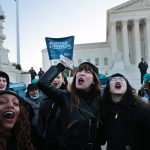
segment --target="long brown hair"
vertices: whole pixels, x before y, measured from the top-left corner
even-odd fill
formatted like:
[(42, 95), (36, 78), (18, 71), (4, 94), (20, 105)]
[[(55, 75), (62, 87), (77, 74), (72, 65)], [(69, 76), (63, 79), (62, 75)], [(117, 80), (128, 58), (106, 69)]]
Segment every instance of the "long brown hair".
[(84, 63), (80, 65), (79, 66), (76, 70), (74, 76), (70, 89), (72, 96), (72, 100), (74, 105), (78, 107), (80, 102), (79, 95), (78, 97), (77, 91), (78, 89), (76, 87), (76, 76), (77, 72), (79, 72), (83, 70), (87, 70), (91, 72), (93, 76), (93, 84), (92, 84), (89, 92), (95, 95), (95, 96), (97, 95), (101, 96), (101, 90), (100, 92), (101, 85), (96, 72), (95, 71), (93, 67), (94, 66), (92, 63), (92, 65), (89, 63)]

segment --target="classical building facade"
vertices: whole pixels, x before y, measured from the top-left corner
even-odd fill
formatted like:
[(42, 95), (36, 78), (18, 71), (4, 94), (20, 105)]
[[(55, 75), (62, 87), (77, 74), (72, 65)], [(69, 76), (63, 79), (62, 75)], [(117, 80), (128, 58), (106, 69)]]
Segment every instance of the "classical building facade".
[(150, 0), (131, 0), (127, 2), (111, 9), (107, 11), (107, 38), (109, 43), (110, 41), (111, 45), (111, 50), (113, 58), (113, 60), (115, 55), (119, 50), (123, 55), (123, 60), (125, 65), (127, 66), (132, 64), (136, 64), (140, 61), (141, 57), (145, 58), (147, 62), (149, 62), (150, 64)]
[[(106, 73), (106, 72), (110, 75), (117, 72), (124, 74), (130, 81), (130, 83), (138, 89), (141, 85), (140, 84), (140, 73), (138, 68), (138, 64), (142, 57), (147, 61), (149, 66), (148, 73), (150, 73), (150, 0), (130, 0), (106, 11), (107, 12), (106, 42), (89, 43), (79, 44), (74, 45), (73, 59), (75, 66), (77, 66), (84, 61), (88, 61), (96, 65), (99, 69), (99, 73)], [(46, 48), (42, 50), (42, 61), (44, 72), (53, 64), (57, 64), (58, 60), (54, 60), (50, 63), (48, 56), (47, 50)]]
[[(102, 73), (108, 72), (109, 73), (120, 72), (126, 75), (132, 79), (140, 78), (140, 74), (137, 66), (140, 61), (142, 56), (148, 63), (150, 69), (150, 0), (130, 0), (122, 4), (107, 10), (107, 29), (106, 33), (107, 37), (106, 42), (100, 43), (102, 42), (95, 43), (75, 44), (74, 49), (73, 59), (75, 66), (76, 66), (85, 61), (91, 62), (97, 66)], [(48, 69), (50, 64), (48, 58), (46, 49), (42, 49), (42, 54), (43, 66), (44, 70)]]

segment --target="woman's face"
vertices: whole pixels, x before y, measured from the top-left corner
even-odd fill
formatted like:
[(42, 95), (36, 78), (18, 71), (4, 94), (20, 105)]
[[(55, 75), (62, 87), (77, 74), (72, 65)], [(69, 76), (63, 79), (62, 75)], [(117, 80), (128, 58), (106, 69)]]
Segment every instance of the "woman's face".
[(32, 97), (37, 97), (39, 95), (39, 91), (38, 88), (34, 88), (29, 90), (29, 95)]
[(89, 91), (91, 86), (93, 83), (93, 78), (94, 78), (92, 73), (90, 72), (92, 71), (86, 70), (81, 70), (83, 71), (78, 71), (76, 74), (76, 88), (82, 90)]
[(55, 86), (56, 88), (60, 88), (63, 82), (63, 78), (61, 73), (52, 81), (51, 85)]
[(19, 100), (18, 99), (16, 96), (9, 94), (4, 94), (0, 95), (0, 121), (4, 127), (4, 128), (8, 129), (12, 129), (14, 126), (19, 116), (20, 112)]
[(0, 90), (5, 90), (7, 86), (7, 82), (6, 78), (2, 77), (0, 77)]
[(125, 93), (127, 89), (127, 84), (124, 78), (122, 77), (112, 77), (110, 80), (110, 90), (111, 94), (115, 94), (119, 95), (117, 94), (121, 95), (125, 94)]

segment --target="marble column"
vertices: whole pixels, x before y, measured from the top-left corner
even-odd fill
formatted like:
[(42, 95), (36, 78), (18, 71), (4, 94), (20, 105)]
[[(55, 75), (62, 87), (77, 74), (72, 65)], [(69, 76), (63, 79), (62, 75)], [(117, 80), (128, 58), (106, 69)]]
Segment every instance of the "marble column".
[(111, 23), (111, 42), (112, 54), (113, 60), (114, 60), (116, 52), (117, 52), (117, 44), (116, 31), (116, 22), (114, 21), (112, 22)]
[(147, 58), (150, 65), (150, 18), (147, 18), (145, 19), (146, 23), (146, 37), (147, 41), (146, 42), (147, 48), (147, 52), (146, 55), (147, 53)]
[(4, 16), (0, 16), (0, 47), (3, 47), (3, 43), (6, 38), (6, 37), (3, 33), (3, 27), (4, 29), (3, 24), (5, 17)]
[(139, 23), (140, 19), (135, 19), (134, 21), (133, 19), (134, 27), (134, 33), (135, 47), (135, 59), (136, 63), (139, 63), (141, 59), (141, 47), (140, 36), (140, 32)]
[(127, 29), (128, 25), (128, 21), (126, 20), (122, 20), (122, 28), (123, 42), (123, 51), (124, 63), (125, 65), (129, 65), (129, 49), (128, 34), (128, 27)]

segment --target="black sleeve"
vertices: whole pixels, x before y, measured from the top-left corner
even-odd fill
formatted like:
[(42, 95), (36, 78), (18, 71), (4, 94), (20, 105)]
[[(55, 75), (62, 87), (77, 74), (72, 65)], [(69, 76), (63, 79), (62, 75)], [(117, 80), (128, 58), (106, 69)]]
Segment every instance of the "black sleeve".
[(140, 121), (141, 125), (142, 123), (141, 130), (141, 138), (143, 142), (144, 140), (144, 146), (147, 148), (145, 149), (150, 149), (149, 138), (150, 140), (150, 128), (149, 130), (150, 126), (150, 105), (149, 104), (145, 104), (145, 106), (142, 111), (142, 117)]
[(45, 72), (41, 77), (38, 82), (38, 86), (43, 93), (54, 100), (55, 102), (59, 104), (63, 98), (65, 91), (60, 89), (55, 88), (55, 87), (50, 84), (54, 79), (56, 76), (57, 78), (57, 75), (65, 69), (64, 65), (63, 65), (59, 63), (57, 66), (53, 66), (48, 69), (49, 70)]
[(140, 64), (139, 62), (138, 67), (140, 70)]
[[(150, 104), (144, 104), (143, 110), (142, 113), (143, 126), (147, 127), (147, 128), (149, 132), (150, 133), (149, 126), (150, 128)], [(149, 133), (149, 137), (150, 135)]]
[(148, 64), (146, 63), (147, 64), (147, 68), (148, 68)]
[(56, 76), (57, 78), (57, 76), (60, 72), (64, 71), (65, 68), (64, 65), (63, 65), (59, 63), (57, 66), (51, 66), (43, 75), (40, 79), (39, 78), (38, 84), (40, 88), (45, 85), (45, 86), (49, 86), (52, 81), (53, 81)]
[(141, 89), (139, 90), (138, 91), (138, 95), (142, 97), (144, 96), (144, 93), (142, 89)]

